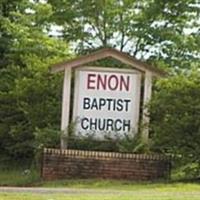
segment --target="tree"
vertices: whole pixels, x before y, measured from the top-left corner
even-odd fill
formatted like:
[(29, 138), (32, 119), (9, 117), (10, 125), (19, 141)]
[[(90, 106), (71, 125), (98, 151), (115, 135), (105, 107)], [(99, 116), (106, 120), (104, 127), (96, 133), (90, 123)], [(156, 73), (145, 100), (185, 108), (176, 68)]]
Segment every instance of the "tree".
[(150, 103), (152, 121), (151, 124), (152, 137), (153, 147), (154, 151), (157, 151), (170, 154), (177, 158), (181, 158), (181, 164), (195, 164), (197, 171), (198, 175), (200, 175), (200, 156), (199, 158), (200, 151), (199, 147), (200, 145), (200, 104), (200, 73), (198, 69), (186, 74), (184, 73), (178, 76), (165, 79), (159, 81), (156, 85), (156, 91), (154, 94), (151, 104)]
[(59, 41), (54, 38), (50, 38), (47, 34), (48, 25), (46, 22), (51, 14), (51, 5), (34, 2), (32, 3), (28, 0), (23, 0), (19, 1), (1, 1), (0, 5), (1, 13), (0, 27), (1, 31), (0, 38), (1, 42), (0, 47), (2, 59), (0, 71), (0, 141), (1, 154), (7, 157), (13, 157), (19, 160), (25, 160), (33, 157), (35, 148), (35, 138), (34, 131), (50, 127), (59, 127), (59, 118), (61, 91), (61, 86), (62, 78), (49, 73), (49, 66), (54, 63), (67, 57), (68, 55), (68, 46), (61, 40)]
[(186, 68), (190, 68), (191, 61), (197, 63), (200, 57), (199, 52), (200, 39), (199, 32), (199, 5), (197, 0), (175, 0), (171, 1), (149, 0), (134, 1), (132, 0), (79, 0), (75, 1), (69, 0), (57, 0), (59, 1), (48, 0), (47, 2), (51, 4), (53, 8), (53, 14), (51, 19), (52, 23), (56, 24), (62, 27), (63, 38), (68, 42), (75, 42), (77, 51), (82, 53), (101, 47), (115, 47), (123, 51), (128, 52), (132, 55), (142, 59), (147, 59), (151, 62), (160, 66), (168, 67), (172, 67), (175, 69)]

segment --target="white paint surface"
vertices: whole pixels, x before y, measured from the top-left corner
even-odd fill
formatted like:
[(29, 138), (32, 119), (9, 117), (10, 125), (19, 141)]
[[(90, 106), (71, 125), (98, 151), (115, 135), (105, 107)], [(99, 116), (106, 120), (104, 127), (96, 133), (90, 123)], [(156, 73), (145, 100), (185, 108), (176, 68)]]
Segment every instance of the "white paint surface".
[(69, 124), (69, 120), (70, 104), (71, 85), (71, 69), (65, 69), (64, 78), (63, 87), (62, 104), (62, 108), (61, 125), (61, 130), (63, 133), (61, 137), (61, 149), (65, 149), (67, 146), (67, 141), (65, 141), (65, 139), (68, 133), (67, 130)]
[(149, 115), (149, 111), (147, 105), (149, 102), (151, 98), (152, 92), (152, 74), (151, 72), (147, 72), (145, 73), (144, 88), (143, 105), (143, 112), (142, 121), (143, 125), (142, 138), (144, 142), (148, 142), (149, 136), (149, 124), (150, 120)]
[[(112, 119), (113, 121), (118, 120), (130, 120), (131, 129), (129, 133), (130, 134), (136, 133), (138, 128), (140, 100), (141, 80), (141, 75), (138, 71), (122, 69), (106, 68), (97, 68), (99, 67), (89, 68), (85, 67), (76, 70), (75, 83), (74, 108), (73, 115), (73, 119), (75, 122), (75, 126), (76, 134), (86, 135), (87, 134), (94, 134), (96, 138), (103, 138), (104, 135), (109, 135), (113, 138), (115, 135), (122, 136), (128, 132), (123, 130), (118, 131), (104, 130), (88, 130), (83, 129), (81, 125), (81, 121), (83, 118), (92, 119), (98, 119), (103, 120)], [(122, 75), (127, 81), (127, 75), (129, 78), (129, 89), (124, 89), (123, 86), (121, 91), (119, 88), (116, 90), (110, 90), (108, 86), (106, 90), (102, 88), (96, 89), (94, 79), (95, 75), (107, 76), (108, 77), (113, 75), (119, 79)], [(90, 98), (90, 100), (95, 99), (99, 102), (99, 99), (112, 99), (118, 101), (120, 98), (123, 103), (123, 110), (113, 110), (113, 106), (110, 106), (110, 111), (108, 108), (108, 103), (100, 109), (95, 109), (95, 107), (92, 109), (84, 109), (84, 98)], [(88, 81), (88, 74), (92, 74), (94, 75), (91, 80), (90, 85), (92, 89), (87, 87)], [(126, 104), (123, 100), (131, 100)], [(113, 87), (114, 82), (112, 78), (111, 85)], [(119, 129), (120, 125), (118, 122), (117, 126)], [(89, 123), (84, 122), (85, 126)]]

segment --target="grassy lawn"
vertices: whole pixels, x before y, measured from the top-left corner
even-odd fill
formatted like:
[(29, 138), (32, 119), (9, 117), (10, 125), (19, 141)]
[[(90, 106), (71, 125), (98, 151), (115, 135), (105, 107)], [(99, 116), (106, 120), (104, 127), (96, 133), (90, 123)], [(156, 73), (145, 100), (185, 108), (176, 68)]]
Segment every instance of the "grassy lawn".
[(113, 193), (113, 191), (112, 191), (108, 193), (101, 193), (79, 194), (81, 193), (73, 194), (45, 194), (15, 193), (7, 193), (0, 194), (0, 200), (128, 200), (132, 199), (139, 200), (192, 200), (200, 200), (200, 192), (194, 191), (187, 192), (187, 191), (179, 189), (179, 192), (175, 191), (174, 192), (165, 190), (165, 191), (154, 190), (150, 189), (142, 189), (141, 187), (140, 191), (126, 191), (128, 192), (116, 190), (119, 192), (117, 193)]
[[(72, 192), (68, 194), (60, 193), (53, 194), (25, 193), (0, 193), (0, 200), (192, 200), (200, 200), (200, 184), (190, 183), (140, 183), (120, 181), (93, 180), (92, 180), (64, 180), (66, 181), (48, 182), (40, 182), (41, 187), (52, 187), (73, 188)], [(83, 188), (91, 190), (84, 192)]]
[[(78, 191), (75, 193), (64, 194), (64, 193), (55, 194), (19, 193), (0, 193), (0, 200), (130, 200), (170, 200), (200, 200), (200, 184), (196, 183), (164, 182), (142, 182), (138, 183), (130, 181), (123, 181), (101, 180), (65, 180), (45, 182), (41, 180), (37, 171), (33, 170), (7, 170), (3, 169), (5, 170), (0, 170), (0, 186), (32, 186), (54, 188), (58, 187), (67, 188), (72, 188)], [(82, 189), (92, 189), (92, 192), (81, 193)]]
[(108, 191), (112, 190), (117, 191), (136, 192), (143, 193), (153, 193), (151, 194), (159, 193), (163, 193), (163, 194), (168, 192), (173, 193), (186, 193), (190, 192), (199, 194), (199, 200), (200, 198), (200, 184), (198, 183), (192, 183), (170, 182), (139, 182), (127, 181), (107, 180), (62, 180), (64, 181), (59, 181), (41, 182), (41, 187), (56, 188), (67, 188), (88, 189), (103, 190)]
[(0, 186), (21, 186), (32, 185), (32, 184), (40, 181), (40, 177), (39, 173), (35, 170), (19, 169), (0, 169)]

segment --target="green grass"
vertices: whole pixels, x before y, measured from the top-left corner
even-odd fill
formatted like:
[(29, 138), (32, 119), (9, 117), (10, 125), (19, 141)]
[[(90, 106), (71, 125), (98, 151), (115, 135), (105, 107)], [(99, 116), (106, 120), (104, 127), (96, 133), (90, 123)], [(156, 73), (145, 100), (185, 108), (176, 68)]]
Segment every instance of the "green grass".
[[(125, 181), (103, 180), (67, 180), (53, 181), (45, 182), (40, 180), (39, 174), (36, 170), (26, 171), (22, 169), (8, 170), (0, 170), (0, 185), (17, 186), (28, 186), (32, 185), (36, 186), (54, 188), (58, 187), (65, 188), (72, 188), (78, 192), (66, 194), (62, 193), (58, 194), (47, 194), (25, 193), (0, 193), (0, 200), (192, 200), (200, 200), (200, 184), (196, 183), (184, 183), (162, 182), (142, 182), (138, 183), (131, 181)], [(82, 193), (84, 189), (89, 189), (93, 191), (91, 192)]]
[[(72, 188), (78, 192), (74, 193), (64, 194), (63, 193), (57, 194), (16, 193), (0, 193), (0, 200), (191, 200), (200, 200), (200, 184), (196, 183), (167, 182), (135, 182), (131, 181), (97, 180), (67, 180), (51, 181), (45, 182), (40, 180), (39, 173), (35, 170), (27, 171), (23, 169), (4, 169), (6, 168), (0, 170), (0, 186), (36, 186), (52, 188), (60, 187), (63, 188)], [(78, 191), (83, 191), (83, 189), (89, 189), (93, 191), (91, 192), (82, 193)]]
[[(0, 167), (0, 186), (31, 186), (52, 187), (57, 187), (78, 188), (83, 188), (104, 189), (121, 189), (130, 190), (135, 189), (139, 190), (145, 188), (166, 188), (166, 186), (169, 188), (176, 188), (176, 189), (184, 187), (187, 191), (188, 187), (189, 189), (193, 189), (197, 186), (194, 184), (185, 184), (169, 182), (163, 182), (165, 181), (159, 182), (138, 182), (128, 181), (106, 180), (84, 179), (76, 180), (78, 179), (72, 180), (73, 179), (69, 180), (47, 181), (42, 181), (40, 177), (40, 173), (36, 170), (35, 169), (29, 170), (19, 168), (13, 169), (12, 168), (8, 169), (1, 169)], [(200, 190), (199, 186), (198, 189)]]
[(185, 185), (183, 188), (181, 184), (180, 187), (178, 191), (176, 191), (177, 187), (174, 188), (173, 191), (167, 187), (165, 189), (161, 190), (156, 187), (154, 188), (140, 188), (140, 191), (136, 190), (136, 188), (131, 191), (117, 190), (112, 190), (108, 193), (109, 192), (103, 193), (102, 189), (100, 193), (99, 192), (95, 190), (97, 192), (93, 193), (82, 193), (82, 194), (78, 192), (75, 194), (62, 194), (64, 193), (57, 194), (38, 194), (22, 193), (24, 194), (18, 193), (0, 193), (0, 200), (192, 200), (200, 200), (200, 186), (196, 185), (193, 189), (191, 189), (191, 185)]
[(40, 176), (38, 172), (39, 171), (34, 170), (20, 169), (0, 169), (0, 186), (23, 186), (32, 185), (32, 184), (40, 181)]
[(200, 191), (200, 184), (195, 183), (191, 183), (165, 182), (141, 182), (112, 180), (101, 180), (89, 179), (83, 180), (64, 180), (41, 182), (38, 184), (42, 187), (50, 187), (54, 188), (58, 187), (67, 188), (82, 188), (103, 189), (107, 189), (128, 190), (138, 190), (136, 191), (147, 189), (165, 190), (165, 189), (169, 190), (173, 190), (177, 191), (181, 190), (188, 191), (186, 190)]

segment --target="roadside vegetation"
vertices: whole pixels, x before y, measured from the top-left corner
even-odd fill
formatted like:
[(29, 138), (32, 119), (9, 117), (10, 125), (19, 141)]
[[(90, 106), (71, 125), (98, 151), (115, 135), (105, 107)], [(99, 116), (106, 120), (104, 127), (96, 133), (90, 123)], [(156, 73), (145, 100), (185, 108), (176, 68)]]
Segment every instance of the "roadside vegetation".
[(1, 168), (0, 177), (0, 186), (31, 186), (35, 184), (40, 183), (40, 173), (38, 173), (38, 171), (34, 169), (35, 170), (25, 169), (19, 169), (13, 168), (15, 169), (6, 169), (8, 170), (3, 169), (3, 171)]

